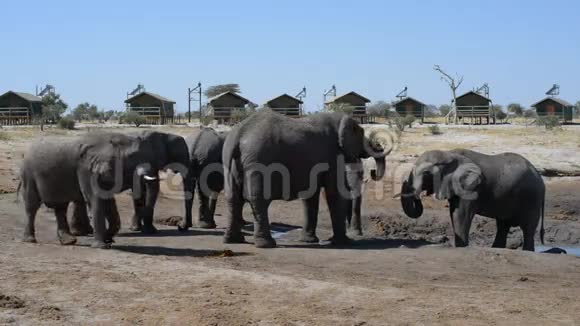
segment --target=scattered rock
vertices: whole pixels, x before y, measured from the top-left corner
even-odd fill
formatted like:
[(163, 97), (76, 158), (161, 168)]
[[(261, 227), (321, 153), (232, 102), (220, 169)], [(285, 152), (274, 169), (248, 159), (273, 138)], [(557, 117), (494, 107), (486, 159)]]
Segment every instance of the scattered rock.
[(518, 281), (521, 282), (525, 282), (529, 280), (528, 277), (523, 276), (519, 278)]
[(26, 306), (24, 300), (21, 299), (15, 296), (11, 296), (0, 294), (0, 308), (14, 309), (18, 309), (23, 308)]

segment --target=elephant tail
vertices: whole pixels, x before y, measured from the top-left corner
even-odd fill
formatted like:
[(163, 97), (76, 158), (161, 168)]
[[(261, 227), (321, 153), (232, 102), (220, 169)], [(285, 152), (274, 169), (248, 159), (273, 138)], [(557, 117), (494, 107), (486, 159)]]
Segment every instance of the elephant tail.
[(224, 161), (223, 163), (225, 168), (224, 173), (225, 188), (230, 190), (230, 193), (225, 195), (230, 195), (235, 198), (239, 199), (243, 197), (243, 170), (241, 162), (241, 152), (239, 146), (239, 142), (237, 141), (229, 151), (224, 151), (223, 157)]
[(545, 198), (543, 198), (542, 201), (541, 217), (541, 221), (540, 236), (541, 244), (544, 245), (544, 236), (545, 232), (544, 225), (545, 205)]

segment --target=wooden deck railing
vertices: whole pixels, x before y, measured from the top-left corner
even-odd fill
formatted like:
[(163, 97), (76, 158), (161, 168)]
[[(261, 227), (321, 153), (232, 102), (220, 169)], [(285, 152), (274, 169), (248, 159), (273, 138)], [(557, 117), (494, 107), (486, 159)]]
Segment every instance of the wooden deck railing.
[(26, 107), (7, 107), (3, 108), (0, 108), (0, 125), (21, 125), (32, 124), (30, 112), (30, 109)]
[(162, 124), (173, 123), (174, 117), (163, 114), (162, 108), (158, 107), (128, 107), (128, 111), (137, 113), (145, 118), (145, 124)]
[(299, 117), (301, 116), (299, 108), (272, 108), (271, 110), (278, 113), (291, 117)]

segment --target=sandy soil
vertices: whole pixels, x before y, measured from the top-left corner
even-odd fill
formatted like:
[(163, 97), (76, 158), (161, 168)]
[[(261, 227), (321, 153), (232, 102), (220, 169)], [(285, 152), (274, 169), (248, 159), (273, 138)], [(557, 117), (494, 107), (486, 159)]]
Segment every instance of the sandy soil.
[[(336, 248), (323, 245), (304, 245), (296, 241), (302, 221), (300, 202), (277, 202), (272, 205), (271, 217), (275, 230), (290, 230), (278, 239), (279, 249), (257, 250), (251, 244), (223, 245), (222, 238), (225, 223), (223, 201), (218, 202), (216, 218), (219, 228), (215, 230), (193, 230), (186, 234), (178, 233), (170, 223), (183, 214), (181, 201), (165, 186), (156, 211), (156, 224), (163, 230), (156, 236), (146, 236), (123, 229), (112, 250), (89, 249), (90, 238), (79, 238), (79, 244), (71, 247), (58, 246), (54, 217), (50, 211), (42, 209), (37, 220), (37, 244), (24, 244), (19, 241), (24, 221), (22, 204), (13, 202), (17, 167), (28, 143), (34, 139), (34, 133), (26, 130), (14, 130), (9, 141), (0, 141), (0, 189), (9, 192), (0, 197), (0, 324), (57, 325), (67, 324), (218, 325), (395, 325), (427, 324), (460, 325), (470, 324), (580, 325), (580, 258), (568, 255), (551, 255), (487, 248), (492, 240), (495, 226), (492, 220), (477, 218), (472, 229), (473, 246), (463, 249), (450, 248), (451, 229), (445, 203), (426, 198), (424, 216), (417, 220), (406, 219), (397, 200), (392, 199), (393, 189), (398, 189), (398, 175), (403, 174), (420, 151), (433, 147), (453, 147), (463, 143), (483, 151), (528, 149), (521, 143), (539, 135), (511, 138), (508, 133), (487, 130), (481, 131), (491, 141), (482, 143), (474, 130), (457, 128), (441, 136), (428, 136), (425, 129), (414, 129), (403, 138), (401, 150), (390, 158), (389, 166), (393, 173), (380, 183), (367, 182), (364, 205), (364, 235), (350, 248)], [(580, 246), (580, 180), (576, 178), (546, 178), (548, 190), (545, 238), (550, 246)], [(541, 152), (579, 146), (571, 141), (580, 129), (553, 135), (566, 141), (556, 148), (548, 136), (544, 136), (546, 144), (537, 146)], [(319, 234), (322, 239), (331, 235), (328, 212), (322, 200)], [(125, 227), (131, 212), (129, 194), (119, 194), (118, 202)], [(521, 245), (521, 233), (512, 232), (509, 243), (514, 248)], [(573, 169), (575, 154), (569, 152), (567, 169)], [(68, 137), (85, 130), (65, 133), (57, 132), (56, 137)], [(172, 130), (180, 135), (192, 132), (188, 127)], [(538, 154), (537, 162), (551, 164)], [(252, 219), (246, 208), (246, 220)], [(484, 143), (495, 144), (486, 149)]]

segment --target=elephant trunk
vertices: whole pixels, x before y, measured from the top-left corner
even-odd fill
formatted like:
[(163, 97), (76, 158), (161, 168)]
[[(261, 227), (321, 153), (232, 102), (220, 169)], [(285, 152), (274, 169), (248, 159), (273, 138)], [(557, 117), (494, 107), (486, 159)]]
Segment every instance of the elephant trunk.
[(184, 198), (185, 222), (182, 226), (186, 229), (192, 225), (192, 211), (194, 192), (195, 185), (194, 184), (194, 173), (190, 158), (189, 149), (185, 140), (185, 139), (179, 136), (171, 135), (167, 141), (169, 144), (169, 159), (171, 163), (178, 165), (176, 169), (182, 178)]
[(371, 170), (371, 178), (376, 181), (381, 179), (384, 175), (386, 166), (385, 159), (396, 147), (397, 141), (396, 136), (391, 132), (384, 130), (371, 130), (365, 140), (365, 155), (368, 157), (374, 157), (376, 165), (376, 170)]
[(386, 164), (385, 163), (385, 157), (377, 157), (379, 158), (375, 158), (376, 168), (376, 170), (371, 170), (371, 178), (375, 181), (382, 179), (385, 173)]
[(194, 180), (194, 172), (188, 156), (181, 164), (187, 168), (182, 175), (182, 179), (184, 196), (185, 222), (185, 226), (186, 228), (192, 225), (192, 212), (194, 193), (195, 189)]
[(408, 178), (403, 182), (401, 190), (401, 203), (404, 211), (407, 216), (411, 218), (417, 218), (421, 216), (423, 212), (423, 208), (422, 203), (418, 195), (421, 190), (413, 187), (413, 172), (411, 172)]

